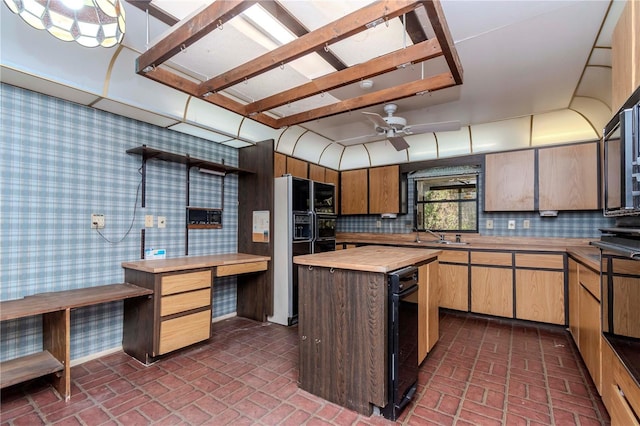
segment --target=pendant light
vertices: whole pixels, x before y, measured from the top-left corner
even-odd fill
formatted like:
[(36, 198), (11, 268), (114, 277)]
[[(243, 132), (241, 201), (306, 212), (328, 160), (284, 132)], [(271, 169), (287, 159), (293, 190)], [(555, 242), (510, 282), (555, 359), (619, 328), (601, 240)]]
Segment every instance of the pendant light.
[(64, 41), (75, 41), (84, 47), (111, 47), (121, 42), (125, 32), (125, 12), (121, 0), (3, 0), (11, 11), (20, 16), (23, 20), (36, 29), (44, 29), (57, 38)]

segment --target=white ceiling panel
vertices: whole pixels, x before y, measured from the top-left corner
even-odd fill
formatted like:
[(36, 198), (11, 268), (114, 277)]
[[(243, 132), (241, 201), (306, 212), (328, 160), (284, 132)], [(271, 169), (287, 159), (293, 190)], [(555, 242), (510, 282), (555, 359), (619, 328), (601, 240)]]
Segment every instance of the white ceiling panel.
[(334, 143), (326, 146), (322, 152), (318, 163), (324, 166), (331, 168), (335, 170), (339, 170), (341, 157), (344, 151), (344, 147)]
[(177, 123), (176, 120), (165, 116), (141, 109), (136, 106), (136, 107), (109, 99), (101, 99), (92, 106), (95, 108), (148, 123), (161, 127), (168, 127)]
[(229, 135), (237, 136), (243, 117), (207, 102), (197, 98), (189, 98), (189, 101), (186, 110), (185, 117), (185, 121), (189, 122), (213, 129)]
[(413, 135), (406, 138), (406, 139), (410, 146), (408, 150), (409, 154), (409, 160), (413, 162), (430, 160), (438, 158), (438, 151), (435, 136), (432, 132), (427, 134)]
[(325, 148), (333, 142), (313, 132), (309, 131), (301, 135), (296, 144), (292, 154), (296, 157), (301, 159), (315, 163), (319, 163), (320, 157)]
[(292, 126), (294, 127), (289, 127), (284, 130), (276, 142), (275, 149), (279, 152), (283, 153), (287, 155), (292, 155), (293, 153), (299, 138), (305, 133), (309, 131), (299, 126)]
[(471, 126), (471, 131), (472, 149), (474, 153), (493, 151), (509, 150), (529, 147), (530, 142), (529, 138), (531, 125), (531, 117), (527, 116), (513, 119)]
[(381, 141), (370, 143), (366, 145), (371, 160), (370, 165), (373, 166), (379, 166), (393, 164), (404, 163), (408, 161), (408, 155), (407, 150), (397, 151), (388, 140)]
[(212, 141), (218, 143), (227, 142), (235, 138), (219, 133), (197, 126), (186, 123), (179, 123), (169, 127), (169, 129), (201, 138)]
[(535, 146), (568, 142), (595, 140), (599, 137), (594, 130), (586, 120), (579, 114), (570, 110), (564, 110), (534, 116), (532, 128), (532, 145)]
[(441, 158), (471, 154), (471, 144), (468, 127), (463, 127), (461, 130), (457, 131), (436, 133), (436, 137), (438, 149), (438, 157)]
[(571, 105), (571, 108), (583, 116), (595, 130), (597, 137), (601, 137), (604, 126), (608, 123), (611, 118), (611, 114), (609, 106), (597, 99), (591, 98), (575, 97)]
[(369, 153), (365, 145), (355, 145), (353, 146), (345, 147), (342, 156), (339, 169), (341, 170), (345, 170), (369, 167), (371, 165)]

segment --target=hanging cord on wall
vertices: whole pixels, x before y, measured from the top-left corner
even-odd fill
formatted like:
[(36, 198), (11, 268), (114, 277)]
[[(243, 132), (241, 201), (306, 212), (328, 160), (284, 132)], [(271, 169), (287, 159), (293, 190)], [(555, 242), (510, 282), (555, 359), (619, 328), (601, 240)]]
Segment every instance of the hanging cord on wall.
[(135, 222), (136, 215), (137, 209), (137, 204), (139, 196), (140, 189), (142, 184), (142, 166), (137, 170), (141, 177), (136, 192), (136, 196), (134, 204), (133, 216), (129, 227), (124, 235), (121, 239), (117, 241), (113, 241), (109, 239), (101, 233), (99, 229), (96, 229), (96, 232), (106, 241), (111, 244), (118, 244), (122, 242), (129, 234)]

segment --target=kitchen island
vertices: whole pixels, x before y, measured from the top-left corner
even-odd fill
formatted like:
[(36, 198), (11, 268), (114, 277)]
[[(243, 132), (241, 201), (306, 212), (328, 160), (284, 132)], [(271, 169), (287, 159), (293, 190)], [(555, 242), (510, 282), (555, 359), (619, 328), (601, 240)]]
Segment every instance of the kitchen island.
[(438, 339), (438, 250), (397, 247), (366, 246), (353, 249), (299, 256), (292, 259), (299, 269), (299, 386), (309, 392), (365, 415), (371, 415), (375, 407), (386, 408), (393, 398), (389, 386), (390, 359), (389, 324), (390, 313), (388, 278), (395, 271), (412, 265), (418, 268), (418, 290), (415, 294), (418, 316), (417, 354), (413, 361), (417, 367)]

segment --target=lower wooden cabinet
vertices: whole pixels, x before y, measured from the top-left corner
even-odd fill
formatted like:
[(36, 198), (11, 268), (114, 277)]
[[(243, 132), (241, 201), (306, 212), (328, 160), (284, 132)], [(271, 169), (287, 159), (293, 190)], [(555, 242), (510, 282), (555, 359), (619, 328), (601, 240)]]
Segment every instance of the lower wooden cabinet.
[(123, 348), (128, 353), (144, 363), (152, 362), (156, 357), (207, 339), (211, 337), (212, 301), (212, 269), (207, 269), (162, 273), (153, 273), (130, 269), (125, 269), (125, 281), (154, 290), (155, 297), (149, 299), (143, 303), (136, 305), (125, 303), (124, 316)]
[(638, 413), (640, 413), (640, 388), (637, 383), (631, 376), (614, 351), (613, 351), (604, 337), (602, 337), (600, 346), (602, 351), (602, 389), (601, 391), (603, 402), (610, 416), (612, 426), (639, 426)]
[(439, 261), (434, 261), (419, 267), (418, 275), (419, 279), (418, 302), (418, 317), (419, 321), (418, 336), (418, 366), (422, 363), (437, 341), (439, 337), (439, 313), (438, 306), (439, 302), (438, 297)]
[(513, 273), (511, 268), (500, 268), (480, 266), (471, 266), (471, 312), (504, 317), (513, 317)]
[(601, 329), (600, 278), (599, 271), (594, 270), (570, 258), (568, 263), (569, 273), (568, 281), (569, 295), (569, 329), (592, 379), (598, 391), (602, 393), (601, 373), (602, 369), (601, 344)]
[(469, 252), (456, 250), (443, 250), (439, 258), (439, 272), (438, 276), (439, 280), (439, 285), (438, 298), (440, 307), (462, 311), (469, 312), (469, 268), (468, 264), (469, 260)]
[(565, 324), (564, 290), (564, 272), (537, 270), (528, 270), (516, 269), (516, 318), (541, 322), (556, 324)]

